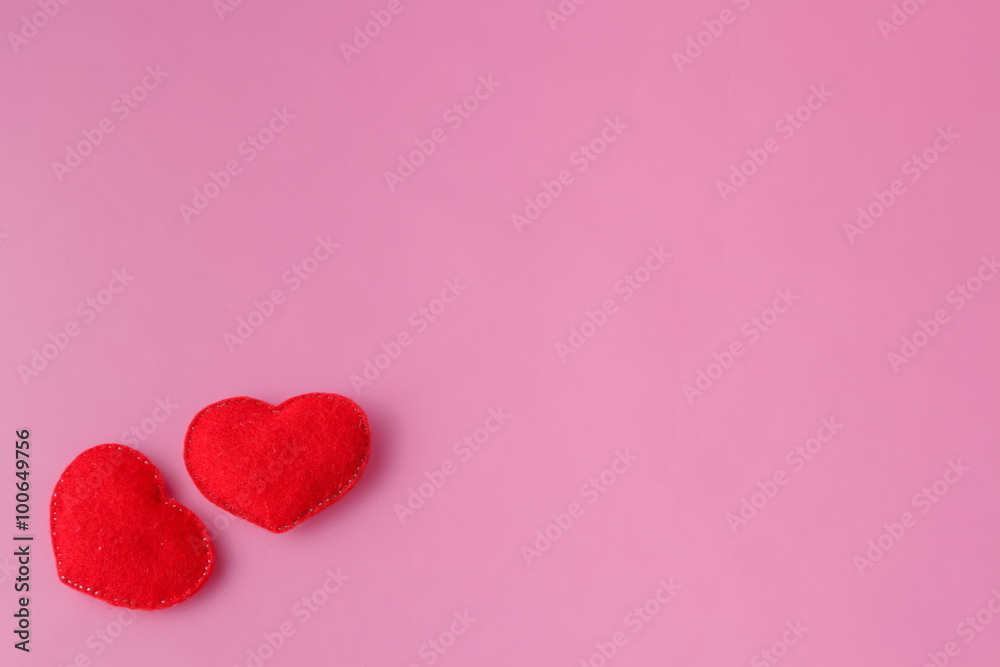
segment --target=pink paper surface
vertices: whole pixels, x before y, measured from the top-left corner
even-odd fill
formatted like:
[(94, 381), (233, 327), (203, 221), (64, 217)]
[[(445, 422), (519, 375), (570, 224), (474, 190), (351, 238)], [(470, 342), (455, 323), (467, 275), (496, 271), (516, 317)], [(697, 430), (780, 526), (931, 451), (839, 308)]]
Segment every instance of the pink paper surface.
[[(507, 2), (183, 0), (176, 2), (9, 0), (0, 9), (5, 45), (0, 61), (0, 270), (5, 288), (0, 405), (9, 448), (18, 429), (31, 431), (32, 517), (27, 533), (14, 526), (14, 454), (0, 456), (0, 600), (3, 665), (85, 666), (738, 665), (993, 667), (1000, 657), (1000, 577), (997, 354), (1000, 233), (996, 224), (998, 7), (994, 2), (888, 2), (516, 0)], [(219, 562), (214, 576), (194, 598), (168, 610), (131, 615), (59, 584), (48, 535), (47, 502), (60, 472), (81, 450), (110, 441), (136, 446), (161, 468), (170, 493), (212, 528)], [(348, 395), (367, 410), (373, 430), (372, 459), (356, 490), (288, 534), (272, 534), (223, 512), (198, 492), (182, 465), (182, 443), (189, 420), (208, 403), (243, 394), (275, 403), (316, 390)], [(31, 534), (31, 653), (14, 650), (14, 534)]]

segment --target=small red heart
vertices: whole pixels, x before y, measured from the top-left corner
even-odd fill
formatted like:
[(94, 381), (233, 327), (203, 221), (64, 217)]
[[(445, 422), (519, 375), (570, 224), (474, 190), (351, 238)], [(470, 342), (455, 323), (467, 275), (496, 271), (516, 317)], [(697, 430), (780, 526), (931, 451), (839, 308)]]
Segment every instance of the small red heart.
[(335, 394), (312, 393), (294, 397), (276, 406), (248, 397), (232, 398), (210, 405), (197, 414), (188, 428), (184, 456), (190, 475), (203, 494), (221, 508), (274, 532), (285, 532), (335, 502), (354, 486), (367, 462), (370, 448), (370, 433), (366, 415), (353, 401)]
[(168, 497), (160, 472), (145, 456), (130, 447), (114, 444), (105, 444), (84, 451), (68, 465), (54, 489), (50, 505), (50, 523), (59, 579), (73, 588), (114, 605), (136, 609), (159, 609), (174, 605), (193, 595), (210, 576), (214, 563), (213, 547), (203, 524), (190, 510)]

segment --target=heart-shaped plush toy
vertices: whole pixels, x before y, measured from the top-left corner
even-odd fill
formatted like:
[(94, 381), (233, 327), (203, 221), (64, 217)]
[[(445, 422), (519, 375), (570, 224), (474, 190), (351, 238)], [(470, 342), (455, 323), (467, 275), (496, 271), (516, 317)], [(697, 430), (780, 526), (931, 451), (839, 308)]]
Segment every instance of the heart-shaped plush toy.
[(158, 609), (171, 606), (192, 596), (210, 576), (214, 565), (213, 547), (203, 524), (192, 512), (168, 497), (159, 471), (144, 455), (128, 446), (106, 444), (86, 450), (74, 459), (62, 474), (52, 495), (50, 521), (54, 551), (60, 580), (75, 589), (114, 605), (138, 609)]
[(354, 486), (367, 463), (370, 446), (370, 432), (366, 415), (353, 401), (335, 394), (313, 393), (294, 397), (277, 406), (249, 397), (230, 398), (208, 406), (196, 415), (188, 430), (184, 452), (187, 468), (195, 483), (205, 496), (223, 509), (274, 532), (285, 532), (335, 502)]

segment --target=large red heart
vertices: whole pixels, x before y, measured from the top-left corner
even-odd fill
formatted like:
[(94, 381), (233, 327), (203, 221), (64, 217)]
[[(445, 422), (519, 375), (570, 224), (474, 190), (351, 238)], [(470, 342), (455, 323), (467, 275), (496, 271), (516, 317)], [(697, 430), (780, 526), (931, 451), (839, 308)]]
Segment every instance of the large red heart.
[(75, 589), (115, 605), (137, 609), (157, 609), (171, 606), (190, 597), (203, 585), (212, 572), (214, 562), (213, 547), (203, 524), (192, 512), (167, 496), (162, 478), (156, 467), (138, 451), (123, 445), (105, 444), (84, 451), (68, 465), (54, 489), (50, 505), (50, 523), (57, 568), (61, 581)]
[(249, 397), (231, 398), (208, 406), (196, 415), (188, 430), (184, 452), (187, 468), (197, 486), (207, 498), (223, 509), (274, 532), (285, 532), (335, 502), (354, 486), (367, 463), (370, 445), (370, 433), (366, 415), (353, 401), (335, 394), (313, 393), (294, 397), (277, 406)]

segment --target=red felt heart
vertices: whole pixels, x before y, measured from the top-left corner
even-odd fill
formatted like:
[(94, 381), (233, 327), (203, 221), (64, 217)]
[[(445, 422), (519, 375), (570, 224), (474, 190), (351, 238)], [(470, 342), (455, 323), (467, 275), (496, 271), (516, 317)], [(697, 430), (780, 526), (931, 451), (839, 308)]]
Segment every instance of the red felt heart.
[(277, 406), (249, 397), (231, 398), (208, 406), (196, 415), (188, 430), (184, 453), (188, 471), (203, 494), (223, 509), (274, 532), (285, 532), (335, 502), (354, 486), (367, 462), (370, 448), (370, 433), (366, 415), (353, 401), (335, 394), (312, 393), (294, 397)]
[(88, 449), (75, 458), (64, 471), (52, 493), (50, 523), (57, 568), (61, 581), (75, 589), (115, 605), (137, 609), (157, 609), (171, 606), (192, 596), (210, 576), (214, 562), (213, 548), (204, 525), (191, 511), (168, 497), (159, 471), (143, 454), (127, 446), (108, 444)]

